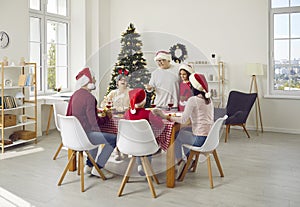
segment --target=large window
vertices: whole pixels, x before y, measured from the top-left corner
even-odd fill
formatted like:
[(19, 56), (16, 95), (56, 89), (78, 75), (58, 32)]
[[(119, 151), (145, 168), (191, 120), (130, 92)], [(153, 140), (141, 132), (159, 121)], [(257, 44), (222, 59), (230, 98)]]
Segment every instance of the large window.
[(269, 60), (270, 68), (270, 94), (275, 95), (282, 95), (300, 97), (300, 25), (300, 0), (270, 0), (270, 62)]
[(37, 84), (39, 93), (49, 93), (54, 92), (57, 88), (61, 88), (66, 91), (69, 87), (68, 80), (69, 66), (69, 36), (68, 32), (70, 23), (68, 13), (68, 0), (30, 0), (30, 38), (29, 42), (30, 46), (30, 61), (37, 63)]

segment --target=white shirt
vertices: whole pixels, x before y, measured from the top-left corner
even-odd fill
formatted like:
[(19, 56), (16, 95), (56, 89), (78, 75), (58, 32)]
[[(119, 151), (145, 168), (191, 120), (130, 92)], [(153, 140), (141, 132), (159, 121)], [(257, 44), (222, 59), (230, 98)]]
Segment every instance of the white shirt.
[(112, 101), (113, 107), (116, 108), (117, 111), (124, 111), (129, 108), (130, 105), (129, 92), (132, 89), (126, 88), (122, 93), (119, 88), (111, 91), (110, 92), (107, 96), (107, 98), (102, 101), (101, 106), (102, 107), (104, 108), (108, 101)]
[(214, 122), (213, 120), (214, 112), (214, 107), (212, 101), (207, 105), (205, 102), (204, 98), (200, 95), (196, 96), (193, 96), (189, 98), (186, 105), (181, 117), (172, 117), (170, 118), (171, 120), (182, 124), (186, 123), (189, 118), (190, 118), (192, 125), (192, 130), (194, 135), (201, 136), (207, 136)]
[(158, 68), (152, 72), (150, 82), (149, 80), (149, 85), (150, 85), (155, 88), (156, 97), (154, 102), (156, 106), (163, 107), (168, 107), (168, 102), (169, 104), (172, 98), (174, 103), (173, 107), (177, 107), (178, 106), (179, 96), (179, 84), (180, 80), (179, 73), (179, 69), (173, 65), (171, 65), (171, 67), (167, 69), (164, 69)]

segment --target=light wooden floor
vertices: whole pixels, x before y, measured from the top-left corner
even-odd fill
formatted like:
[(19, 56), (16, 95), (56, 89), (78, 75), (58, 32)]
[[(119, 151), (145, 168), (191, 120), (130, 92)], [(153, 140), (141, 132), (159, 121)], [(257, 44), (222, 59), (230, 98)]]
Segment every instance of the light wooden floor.
[(212, 164), (213, 177), (215, 188), (210, 190), (206, 163), (200, 163), (195, 173), (188, 173), (183, 182), (176, 182), (176, 187), (172, 189), (165, 187), (165, 174), (161, 173), (158, 177), (163, 183), (159, 185), (154, 184), (158, 197), (153, 199), (147, 184), (144, 178), (135, 177), (133, 182), (126, 184), (123, 197), (117, 197), (117, 193), (122, 177), (118, 176), (110, 180), (104, 181), (98, 178), (86, 175), (85, 180), (86, 192), (80, 193), (80, 177), (75, 173), (68, 173), (62, 185), (58, 188), (57, 183), (66, 163), (67, 154), (64, 149), (56, 161), (51, 160), (60, 140), (58, 132), (54, 130), (47, 135), (40, 138), (37, 145), (33, 144), (16, 147), (7, 150), (4, 155), (0, 155), (0, 207), (21, 206), (51, 207), (58, 206), (70, 207), (99, 206), (145, 207), (152, 206), (218, 206), (222, 207), (245, 206), (266, 207), (264, 206), (293, 207), (300, 206), (300, 135), (273, 133), (266, 132), (257, 136), (254, 131), (250, 131), (250, 139), (240, 130), (232, 130), (230, 135), (229, 142), (225, 144), (223, 137), (218, 150), (220, 160), (226, 177), (220, 178), (214, 162)]

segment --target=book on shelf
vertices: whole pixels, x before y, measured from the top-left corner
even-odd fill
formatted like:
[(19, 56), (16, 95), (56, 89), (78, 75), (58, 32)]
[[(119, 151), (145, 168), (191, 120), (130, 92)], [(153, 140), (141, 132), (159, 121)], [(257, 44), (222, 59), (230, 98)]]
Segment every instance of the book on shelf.
[[(3, 96), (3, 101), (4, 109), (16, 108), (17, 106), (16, 100), (15, 97), (11, 96)], [(1, 105), (2, 103), (2, 97), (0, 97), (0, 106), (3, 106)]]
[(20, 74), (19, 76), (18, 85), (21, 86), (29, 86), (33, 85), (34, 81), (33, 78), (34, 78), (33, 74), (26, 74), (28, 75), (24, 74)]
[(33, 84), (33, 75), (32, 74), (28, 74), (26, 78), (26, 82), (25, 85), (28, 86), (29, 86)]
[(19, 77), (18, 84), (20, 86), (25, 86), (27, 77), (26, 76), (25, 74), (21, 74)]

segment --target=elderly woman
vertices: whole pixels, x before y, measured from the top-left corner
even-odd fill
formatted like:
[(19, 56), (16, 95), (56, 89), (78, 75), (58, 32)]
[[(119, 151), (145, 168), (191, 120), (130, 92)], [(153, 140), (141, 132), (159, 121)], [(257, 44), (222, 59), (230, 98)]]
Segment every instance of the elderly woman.
[(118, 111), (122, 112), (129, 108), (130, 101), (129, 98), (129, 94), (130, 88), (127, 87), (127, 77), (124, 73), (120, 74), (116, 77), (117, 89), (110, 91), (110, 92), (104, 99), (101, 103), (101, 107), (103, 108), (110, 102), (112, 103), (112, 107), (113, 107)]

